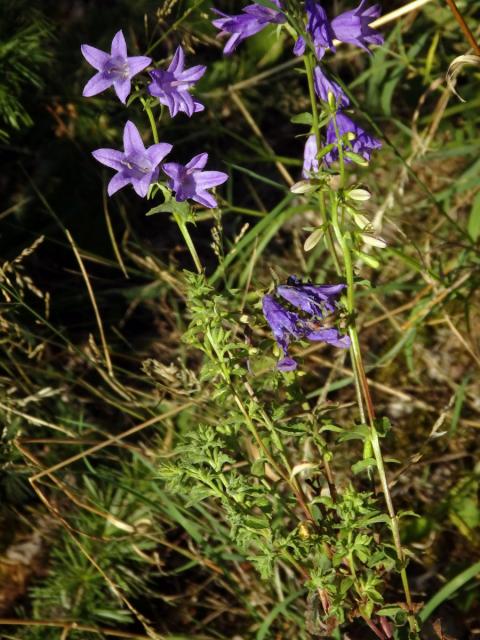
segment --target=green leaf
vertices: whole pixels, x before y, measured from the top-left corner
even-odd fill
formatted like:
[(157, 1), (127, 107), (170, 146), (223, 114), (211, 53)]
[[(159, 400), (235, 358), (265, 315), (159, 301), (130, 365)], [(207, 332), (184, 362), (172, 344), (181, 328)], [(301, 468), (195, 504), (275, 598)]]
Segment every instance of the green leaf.
[(257, 632), (256, 640), (265, 640), (265, 638), (270, 637), (270, 628), (276, 618), (280, 615), (285, 613), (290, 603), (301, 596), (304, 592), (304, 589), (293, 593), (276, 605), (266, 617)]
[(426, 604), (420, 612), (419, 616), (421, 621), (425, 622), (436, 608), (446, 600), (456, 594), (466, 583), (480, 575), (480, 562), (477, 562), (456, 576), (444, 585)]
[(186, 222), (190, 217), (190, 205), (186, 202), (177, 202), (176, 200), (172, 199), (161, 204), (147, 211), (146, 216), (150, 216), (159, 213), (167, 212), (172, 213), (179, 214)]
[(376, 468), (376, 462), (374, 458), (367, 458), (354, 464), (351, 468), (353, 473), (357, 475), (362, 472), (371, 468)]
[(294, 116), (291, 118), (291, 122), (297, 124), (302, 124), (310, 126), (312, 126), (313, 122), (313, 118), (311, 113), (307, 112), (303, 112)]
[(479, 238), (480, 234), (480, 190), (476, 196), (473, 202), (469, 217), (468, 224), (468, 233), (475, 242)]
[(264, 529), (269, 527), (269, 521), (266, 516), (262, 514), (263, 515), (252, 515), (245, 517), (244, 522), (245, 526), (256, 530), (260, 529)]
[(251, 468), (251, 474), (257, 477), (264, 477), (265, 473), (265, 460), (262, 458), (258, 458), (252, 463)]

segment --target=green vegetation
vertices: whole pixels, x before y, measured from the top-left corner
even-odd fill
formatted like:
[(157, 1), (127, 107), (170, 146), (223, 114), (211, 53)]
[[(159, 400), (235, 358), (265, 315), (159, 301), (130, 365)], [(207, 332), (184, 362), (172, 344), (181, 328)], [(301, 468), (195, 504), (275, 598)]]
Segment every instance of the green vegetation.
[[(242, 44), (233, 57), (223, 57), (207, 0), (74, 3), (6, 1), (0, 19), (0, 142), (5, 159), (2, 175), (0, 409), (3, 423), (0, 445), (0, 638), (24, 640), (123, 638), (178, 640), (389, 637), (474, 638), (480, 615), (480, 527), (478, 446), (480, 422), (478, 371), (480, 192), (478, 66), (464, 65), (455, 81), (462, 103), (444, 81), (452, 60), (468, 52), (468, 43), (446, 4), (432, 2), (382, 27), (386, 42), (370, 56), (343, 45), (329, 62), (362, 121), (384, 144), (367, 168), (352, 163), (344, 177), (327, 179), (316, 203), (289, 188), (301, 175), (304, 142), (313, 120), (306, 73), (292, 56), (293, 39), (273, 25)], [(120, 148), (124, 121), (132, 119), (153, 145), (147, 105), (134, 98), (127, 109), (106, 92), (87, 100), (80, 95), (91, 70), (80, 55), (80, 44), (87, 42), (104, 50), (121, 27), (133, 52), (166, 64), (181, 42), (193, 63), (209, 65), (195, 92), (207, 108), (191, 119), (155, 107), (152, 113), (162, 140), (174, 144), (181, 162), (204, 150), (212, 167), (229, 173), (230, 180), (217, 191), (219, 209), (189, 208), (139, 199), (130, 187), (107, 199), (105, 186), (112, 175), (90, 156), (99, 147)], [(294, 273), (314, 283), (338, 282), (346, 251), (335, 261), (321, 209), (349, 230), (355, 299), (346, 298), (338, 323), (357, 330), (376, 417), (358, 415), (359, 362), (323, 343), (298, 342), (290, 349), (300, 364), (297, 372), (277, 372), (278, 352), (261, 311), (261, 297)], [(366, 215), (388, 246), (380, 250), (361, 243), (354, 216)], [(349, 214), (335, 216), (338, 199), (352, 185), (372, 193), (369, 202), (350, 202)], [(477, 38), (475, 3), (458, 0), (458, 7)], [(384, 498), (388, 487), (399, 519), (389, 517)], [(186, 239), (194, 244), (203, 273), (197, 273)], [(236, 2), (213, 3), (224, 11), (239, 12)], [(386, 474), (378, 474), (381, 446)], [(406, 573), (413, 605), (407, 608)]]

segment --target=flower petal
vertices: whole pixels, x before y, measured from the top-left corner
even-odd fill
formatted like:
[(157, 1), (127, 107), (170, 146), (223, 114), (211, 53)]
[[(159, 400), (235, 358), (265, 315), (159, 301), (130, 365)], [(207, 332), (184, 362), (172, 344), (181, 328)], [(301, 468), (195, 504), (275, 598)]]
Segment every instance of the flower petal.
[(203, 171), (194, 174), (196, 186), (201, 190), (209, 189), (216, 186), (223, 184), (227, 180), (229, 176), (225, 173), (217, 171)]
[(127, 97), (130, 93), (131, 89), (131, 83), (130, 79), (126, 78), (126, 79), (119, 81), (118, 80), (114, 81), (114, 88), (117, 95), (121, 102), (125, 105)]
[(106, 148), (102, 148), (92, 152), (93, 157), (98, 161), (103, 164), (118, 171), (124, 170), (124, 155), (121, 151), (113, 149)]
[(227, 56), (232, 54), (241, 42), (243, 38), (241, 33), (234, 33), (229, 39), (225, 45), (223, 52)]
[(113, 84), (113, 79), (106, 77), (103, 73), (99, 72), (92, 77), (87, 83), (84, 88), (82, 94), (85, 97), (90, 97), (98, 94), (102, 92), (108, 88)]
[(183, 71), (185, 58), (183, 50), (180, 45), (176, 50), (171, 62), (168, 68), (168, 71), (176, 75), (178, 73)]
[(108, 185), (107, 190), (108, 195), (111, 196), (119, 190), (130, 183), (131, 181), (130, 177), (126, 176), (121, 171), (113, 176)]
[(174, 181), (179, 181), (181, 178), (182, 172), (184, 168), (181, 164), (172, 162), (162, 164), (162, 169), (164, 173)]
[(132, 185), (136, 193), (141, 197), (146, 197), (148, 193), (149, 187), (152, 181), (152, 174), (148, 174), (139, 180), (132, 180)]
[(280, 371), (285, 372), (287, 372), (297, 370), (298, 364), (294, 359), (289, 357), (286, 357), (277, 362), (276, 368)]
[(190, 118), (195, 111), (195, 107), (194, 102), (192, 97), (188, 91), (179, 91), (177, 95), (179, 103), (179, 110), (184, 111)]
[(203, 65), (197, 65), (185, 70), (180, 74), (176, 74), (182, 82), (194, 83), (198, 81), (202, 77), (206, 71), (207, 67)]
[(152, 59), (146, 56), (134, 56), (127, 59), (128, 69), (129, 67), (130, 78), (142, 71), (152, 63)]
[(123, 58), (127, 58), (127, 51), (126, 42), (122, 30), (119, 30), (115, 35), (112, 41), (111, 48), (111, 56), (118, 56)]
[(81, 45), (81, 50), (82, 54), (89, 64), (99, 71), (101, 71), (110, 58), (109, 54), (95, 47), (85, 44)]
[(149, 147), (146, 151), (147, 155), (151, 162), (154, 167), (158, 166), (167, 155), (169, 154), (173, 147), (170, 143), (158, 143)]
[(193, 157), (186, 165), (186, 169), (203, 169), (208, 161), (208, 153), (202, 153)]
[(333, 346), (340, 348), (349, 348), (351, 344), (349, 336), (342, 336), (337, 329), (333, 328), (327, 329), (321, 329), (307, 333), (305, 337), (309, 340), (313, 341), (317, 341), (324, 342)]
[(196, 192), (193, 196), (191, 196), (193, 200), (206, 207), (212, 209), (217, 206), (217, 202), (215, 198), (211, 194), (206, 191), (201, 191)]
[(305, 53), (306, 45), (305, 39), (301, 36), (296, 40), (293, 51), (294, 55), (299, 56), (304, 54)]
[(138, 130), (134, 123), (128, 120), (124, 129), (123, 138), (124, 148), (127, 155), (137, 152), (144, 152), (145, 148), (142, 139)]

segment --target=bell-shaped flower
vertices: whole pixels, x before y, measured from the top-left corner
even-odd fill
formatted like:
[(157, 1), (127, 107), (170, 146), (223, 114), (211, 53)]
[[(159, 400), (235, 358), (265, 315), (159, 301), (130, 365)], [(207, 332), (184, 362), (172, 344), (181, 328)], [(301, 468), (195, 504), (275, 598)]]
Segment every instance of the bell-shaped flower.
[(304, 152), (304, 158), (302, 174), (304, 178), (308, 179), (311, 173), (318, 173), (320, 166), (319, 160), (317, 158), (318, 150), (316, 136), (313, 134), (308, 137), (305, 145)]
[(86, 84), (83, 91), (83, 96), (88, 97), (96, 95), (113, 86), (116, 93), (121, 102), (125, 103), (131, 89), (131, 79), (153, 62), (150, 57), (144, 56), (138, 56), (128, 57), (126, 43), (122, 30), (116, 33), (112, 41), (110, 54), (87, 44), (81, 45), (81, 51), (86, 60), (98, 71)]
[(175, 193), (175, 198), (179, 203), (188, 199), (193, 200), (206, 207), (213, 208), (217, 206), (217, 200), (207, 191), (216, 186), (223, 184), (228, 178), (228, 174), (217, 171), (202, 171), (208, 160), (208, 153), (202, 153), (192, 158), (186, 165), (171, 162), (163, 164), (162, 168), (164, 172), (170, 179), (168, 182), (169, 186)]
[[(327, 127), (326, 138), (326, 145), (338, 143), (336, 127), (340, 138), (347, 137), (349, 142), (342, 141), (340, 143), (346, 151), (350, 150), (369, 161), (373, 150), (381, 148), (381, 142), (377, 139), (366, 132), (357, 124), (342, 112), (338, 112), (335, 116), (329, 123)], [(339, 158), (338, 147), (336, 146), (324, 156), (325, 163), (329, 166)], [(344, 157), (345, 164), (352, 161), (347, 157)]]
[(277, 286), (276, 293), (297, 310), (289, 310), (272, 295), (264, 295), (262, 303), (264, 316), (272, 331), (274, 338), (285, 356), (277, 363), (277, 368), (283, 371), (291, 371), (297, 368), (297, 362), (289, 356), (288, 351), (291, 342), (303, 339), (323, 342), (339, 348), (350, 348), (350, 339), (347, 335), (343, 335), (334, 327), (323, 327), (321, 322), (327, 314), (332, 313), (336, 310), (335, 304), (340, 294), (345, 289), (345, 284), (331, 285), (324, 285), (302, 284), (296, 277), (291, 277), (286, 285)]
[[(366, 6), (367, 0), (361, 0), (360, 4), (356, 9), (344, 12), (330, 21), (323, 6), (314, 0), (306, 0), (305, 6), (307, 17), (306, 30), (312, 40), (316, 55), (319, 60), (323, 57), (327, 48), (335, 52), (334, 39), (347, 43), (353, 44), (367, 50), (369, 44), (383, 44), (383, 37), (376, 30), (370, 27), (370, 23), (380, 15), (381, 10), (379, 5)], [(295, 44), (294, 51), (295, 55), (304, 55), (306, 47), (306, 42), (304, 37), (300, 35)]]
[(274, 337), (277, 343), (283, 351), (285, 357), (277, 363), (277, 368), (284, 371), (296, 369), (297, 363), (293, 359), (288, 357), (288, 349), (290, 341), (301, 339), (305, 332), (302, 322), (298, 314), (287, 310), (271, 295), (264, 295), (262, 302), (263, 314), (272, 331)]
[[(230, 16), (216, 9), (213, 10), (220, 18), (213, 20), (213, 25), (220, 30), (219, 36), (229, 35), (230, 36), (224, 48), (224, 55), (230, 55), (243, 40), (254, 35), (262, 30), (269, 24), (279, 24), (284, 23), (286, 19), (282, 12), (271, 8), (256, 4), (247, 5), (243, 10), (242, 14)], [(281, 9), (280, 0), (272, 0), (276, 5)]]
[(167, 70), (156, 69), (150, 72), (152, 80), (147, 89), (151, 95), (158, 98), (160, 103), (168, 107), (171, 118), (175, 117), (180, 112), (184, 112), (190, 117), (196, 112), (203, 111), (205, 107), (191, 96), (190, 90), (194, 85), (204, 74), (206, 70), (206, 66), (198, 65), (185, 70), (185, 57), (183, 49), (179, 46), (176, 51), (172, 60)]
[(151, 184), (157, 180), (159, 172), (159, 166), (165, 157), (172, 149), (172, 145), (167, 143), (157, 143), (146, 149), (136, 126), (129, 120), (125, 126), (123, 135), (124, 151), (112, 149), (99, 149), (91, 153), (99, 162), (117, 171), (108, 184), (108, 195), (111, 196), (126, 185), (131, 184), (137, 194), (141, 197), (145, 197)]
[(343, 335), (335, 328), (318, 328), (312, 330), (305, 335), (306, 340), (324, 342), (338, 348), (348, 349), (351, 345), (351, 341), (348, 335)]
[(369, 51), (368, 45), (381, 45), (384, 41), (382, 35), (377, 31), (370, 27), (370, 23), (380, 16), (381, 10), (380, 5), (374, 5), (367, 7), (367, 0), (361, 0), (360, 4), (356, 9), (344, 12), (332, 20), (331, 25), (335, 38), (343, 42), (352, 44)]
[[(307, 31), (312, 40), (316, 55), (319, 60), (324, 56), (326, 49), (330, 48), (335, 51), (333, 43), (333, 31), (325, 10), (320, 3), (313, 0), (306, 0), (305, 6), (307, 17)], [(306, 42), (304, 37), (300, 36), (297, 40), (294, 47), (294, 54), (298, 56), (304, 54), (306, 49)]]
[(305, 312), (313, 316), (321, 318), (327, 314), (335, 312), (335, 303), (341, 293), (345, 288), (346, 284), (326, 285), (303, 284), (295, 277), (290, 277), (287, 285), (281, 285), (277, 287), (277, 293), (292, 305)]
[(317, 65), (314, 70), (314, 83), (315, 91), (318, 97), (325, 102), (329, 102), (329, 94), (333, 95), (337, 107), (345, 107), (349, 106), (350, 102), (349, 98), (346, 95), (341, 87), (327, 76), (320, 65)]

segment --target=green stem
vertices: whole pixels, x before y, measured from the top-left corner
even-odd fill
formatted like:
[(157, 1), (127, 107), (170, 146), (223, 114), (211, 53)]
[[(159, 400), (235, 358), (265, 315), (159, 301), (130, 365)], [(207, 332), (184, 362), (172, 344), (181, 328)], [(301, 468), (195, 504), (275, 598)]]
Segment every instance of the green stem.
[(313, 72), (313, 67), (312, 54), (307, 52), (304, 57), (304, 62), (307, 75), (308, 85), (312, 111), (312, 124), (313, 132), (316, 136), (317, 148), (320, 151), (321, 145), (317, 101), (315, 92)]
[[(182, 218), (180, 214), (173, 212), (174, 221), (176, 222), (188, 248), (198, 273), (203, 273), (203, 269), (197, 252), (186, 223)], [(141, 102), (148, 117), (154, 141), (157, 144), (159, 140), (158, 130), (152, 110), (146, 99), (141, 98)]]
[(203, 269), (197, 252), (189, 231), (185, 222), (181, 218), (180, 214), (173, 212), (173, 216), (177, 224), (182, 235), (189, 250), (197, 271), (199, 274), (203, 273)]
[[(341, 249), (347, 286), (347, 293), (345, 297), (345, 302), (349, 318), (349, 334), (351, 341), (351, 347), (350, 351), (352, 359), (360, 410), (363, 415), (363, 404), (360, 399), (363, 395), (367, 413), (370, 432), (370, 446), (374, 456), (390, 520), (390, 525), (399, 565), (401, 578), (409, 614), (409, 625), (412, 633), (418, 634), (418, 626), (413, 613), (412, 600), (405, 567), (405, 556), (401, 543), (398, 519), (394, 507), (388, 484), (379, 438), (375, 423), (375, 412), (365, 371), (357, 329), (355, 323), (355, 294), (353, 262), (348, 238), (342, 231), (339, 220), (339, 195), (332, 192), (331, 197), (330, 222), (337, 241)], [(315, 132), (318, 142), (321, 138), (318, 129), (318, 114), (314, 90), (312, 65), (308, 53), (305, 57), (305, 66), (308, 78), (310, 97), (312, 102), (313, 126), (317, 128)], [(340, 195), (345, 186), (345, 166), (343, 146), (340, 140), (338, 147), (340, 170)], [(340, 139), (336, 119), (334, 114), (333, 121), (338, 140)]]
[[(321, 149), (321, 143), (319, 123), (319, 117), (314, 83), (313, 70), (313, 57), (311, 53), (307, 52), (304, 56), (304, 63), (307, 75), (308, 85), (312, 111), (312, 124), (313, 132), (316, 138), (317, 150)], [(338, 274), (341, 275), (341, 268), (335, 248), (333, 240), (332, 230), (329, 224), (325, 206), (323, 192), (319, 196), (320, 210), (322, 215), (322, 219), (325, 226), (326, 241), (327, 247), (332, 257)]]
[(148, 104), (146, 99), (142, 98), (141, 101), (145, 111), (146, 111), (148, 117), (154, 140), (155, 144), (159, 144), (159, 138), (158, 131), (154, 116), (151, 108)]

